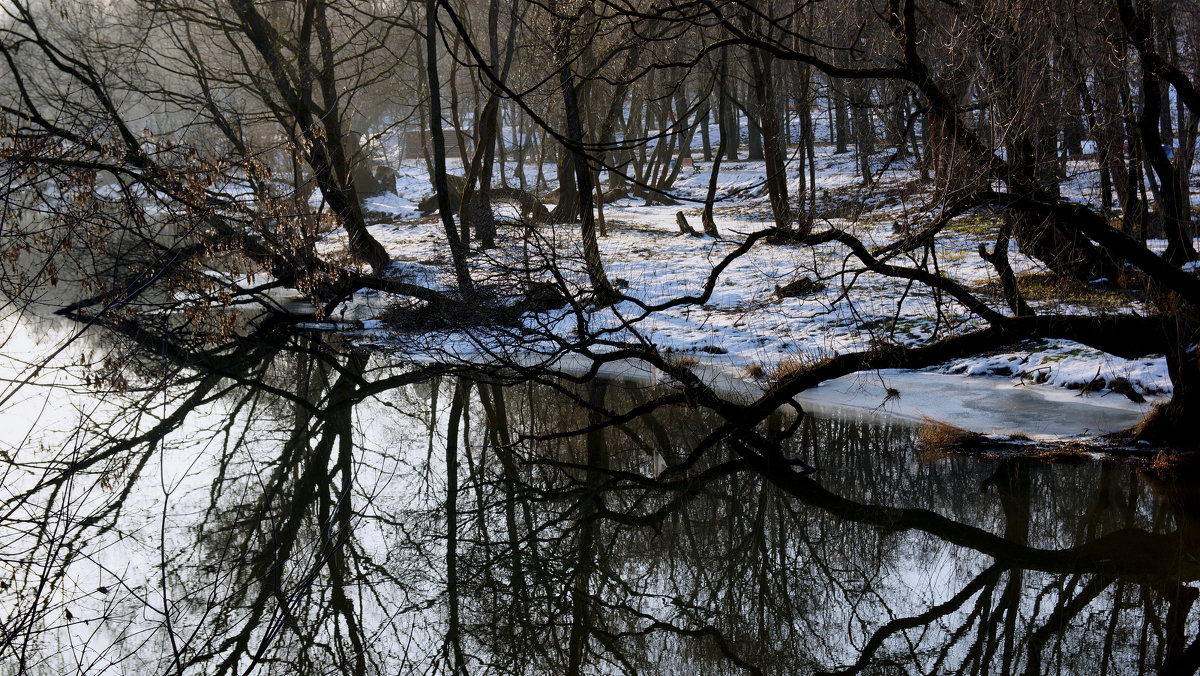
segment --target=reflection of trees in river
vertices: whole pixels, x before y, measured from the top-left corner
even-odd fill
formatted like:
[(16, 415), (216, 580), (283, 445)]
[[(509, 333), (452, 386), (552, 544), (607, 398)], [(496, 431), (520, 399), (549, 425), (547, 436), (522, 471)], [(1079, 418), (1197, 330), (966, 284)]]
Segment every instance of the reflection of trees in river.
[[(605, 410), (628, 410), (651, 395), (618, 382), (570, 390), (584, 407), (542, 385), (497, 386), (403, 369), (370, 369), (368, 360), (307, 343), (284, 351), (262, 343), (181, 355), (169, 388), (106, 396), (110, 407), (53, 460), (25, 447), (7, 470), (0, 560), (5, 569), (1, 661), (37, 671), (126, 669), (153, 672), (440, 673), (489, 670), (500, 673), (687, 672), (1002, 673), (1196, 671), (1195, 590), (1194, 499), (1185, 487), (1151, 485), (1138, 475), (1107, 465), (1064, 467), (955, 458), (920, 463), (906, 425), (848, 419), (806, 419), (776, 458), (728, 445), (691, 457), (712, 424), (705, 413), (674, 407), (605, 427)], [(823, 467), (814, 480), (782, 459), (793, 455)], [(762, 434), (774, 439), (791, 423), (775, 419)]]
[[(1153, 500), (1137, 477), (1110, 467), (1061, 468), (1012, 462), (989, 464), (958, 458), (921, 468), (906, 449), (910, 432), (904, 427), (839, 420), (811, 421), (800, 440), (829, 439), (805, 456), (830, 469), (816, 482), (773, 474), (780, 467), (725, 467), (712, 457), (707, 468), (725, 476), (676, 509), (653, 512), (672, 500), (627, 475), (629, 459), (673, 452), (669, 445), (626, 446), (628, 439), (656, 440), (686, 433), (698, 421), (668, 416), (666, 434), (654, 435), (643, 429), (609, 431), (604, 501), (622, 517), (590, 524), (603, 553), (590, 575), (591, 612), (572, 614), (572, 621), (587, 620), (596, 657), (650, 671), (712, 671), (711, 661), (722, 656), (730, 670), (752, 665), (771, 672), (820, 669), (838, 665), (918, 671), (977, 671), (983, 663), (1002, 673), (1053, 671), (1118, 672), (1154, 670), (1185, 634), (1164, 621), (1167, 615), (1186, 617), (1187, 595), (1178, 582), (1194, 577), (1194, 567), (1152, 557), (1188, 545), (1183, 533), (1152, 539), (1131, 532), (1097, 539), (1120, 528), (1170, 529), (1162, 518), (1174, 510), (1168, 502)], [(582, 461), (579, 439), (539, 453), (566, 463)], [(871, 503), (902, 506), (936, 506), (937, 514), (870, 507)], [(1142, 544), (1151, 560), (1126, 555)], [(564, 489), (590, 485), (576, 474)], [(550, 509), (545, 523), (555, 524), (562, 511)], [(987, 532), (1002, 533), (1015, 547)]]

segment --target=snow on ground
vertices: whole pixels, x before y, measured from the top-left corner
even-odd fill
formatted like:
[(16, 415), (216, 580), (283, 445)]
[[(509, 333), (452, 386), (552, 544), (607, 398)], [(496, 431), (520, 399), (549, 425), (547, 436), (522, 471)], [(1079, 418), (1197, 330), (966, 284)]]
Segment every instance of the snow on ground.
[[(814, 248), (762, 245), (735, 261), (720, 275), (709, 302), (647, 314), (630, 302), (592, 312), (588, 327), (615, 327), (632, 318), (637, 332), (619, 331), (613, 339), (649, 339), (663, 351), (676, 353), (733, 389), (756, 392), (778, 371), (870, 346), (874, 339), (910, 345), (978, 324), (959, 306), (938, 300), (926, 289), (865, 272), (844, 246), (834, 244)], [(681, 210), (697, 228), (711, 164), (699, 161), (683, 170), (675, 186), (680, 206), (649, 206), (630, 198), (604, 206), (609, 235), (600, 241), (608, 278), (647, 304), (700, 292), (710, 269), (751, 232), (772, 226), (760, 162), (725, 162), (721, 168), (720, 194), (737, 196), (719, 203), (714, 214), (721, 238), (680, 236), (675, 213)], [(1080, 391), (1103, 400), (1092, 418), (1077, 411), (1064, 417), (1081, 419), (1074, 427), (1034, 425), (1027, 432), (1060, 434), (1119, 429), (1146, 412), (1155, 399), (1171, 394), (1164, 358), (1124, 360), (1066, 341), (1036, 341), (999, 353), (956, 360), (925, 370), (929, 373), (958, 374), (962, 401), (970, 390), (990, 391), (1000, 386), (1037, 394), (1034, 399), (1059, 392), (1051, 408), (1085, 403)], [(816, 160), (819, 209), (831, 216), (816, 223), (817, 230), (833, 224), (875, 245), (894, 237), (893, 228), (919, 207), (923, 196), (904, 189), (915, 178), (910, 168), (881, 163), (874, 191), (860, 192), (854, 153), (834, 154), (831, 147), (818, 147)], [(367, 199), (366, 207), (377, 221), (371, 231), (395, 257), (394, 276), (423, 285), (445, 289), (453, 285), (442, 226), (436, 217), (420, 217), (414, 205), (431, 192), (423, 162), (408, 162), (398, 169), (397, 193)], [(366, 294), (343, 317), (368, 321), (358, 340), (399, 351), (409, 358), (478, 357), (482, 348), (533, 361), (552, 350), (548, 344), (524, 344), (524, 354), (513, 354), (510, 336), (496, 336), (493, 343), (459, 334), (440, 336), (431, 341), (392, 335), (379, 322), (387, 308), (380, 295)], [(940, 236), (938, 270), (975, 290), (996, 284), (992, 269), (975, 251), (980, 241), (990, 241), (985, 220), (967, 216)], [(528, 253), (534, 240), (520, 225), (501, 226), (502, 249), (471, 254), (482, 277), (512, 257)], [(569, 339), (578, 329), (576, 316), (564, 311), (527, 317), (528, 325)], [(540, 228), (538, 236), (555, 244), (561, 254), (578, 256), (578, 226), (562, 225)], [(982, 431), (1008, 430), (1013, 425), (978, 422), (954, 406), (944, 406), (940, 418)], [(801, 297), (779, 298), (775, 289), (804, 277), (820, 281), (825, 287)], [(1078, 199), (1092, 198), (1091, 176), (1078, 167), (1064, 192)], [(942, 381), (920, 411), (900, 414), (937, 417), (936, 398), (953, 398)], [(900, 411), (903, 407), (880, 392), (860, 397), (871, 408)], [(1071, 299), (1032, 301), (1037, 306), (1077, 311), (1084, 306)], [(1138, 405), (1107, 388), (1121, 383), (1150, 399)], [(1018, 274), (1039, 272), (1037, 262), (1014, 253), (1012, 261)], [(542, 168), (551, 185), (555, 184), (553, 165)], [(526, 165), (528, 185), (533, 186), (536, 168)], [(924, 387), (915, 376), (909, 384), (914, 393)], [(904, 373), (891, 373), (888, 378), (906, 383)], [(1140, 311), (1126, 304), (1116, 311)], [(574, 280), (584, 283), (576, 264)], [(1108, 412), (1112, 424), (1099, 424)], [(462, 170), (451, 160), (451, 174)]]
[(413, 218), (419, 215), (416, 203), (392, 193), (367, 197), (363, 200), (365, 212), (375, 214), (383, 214), (401, 219), (408, 218)]

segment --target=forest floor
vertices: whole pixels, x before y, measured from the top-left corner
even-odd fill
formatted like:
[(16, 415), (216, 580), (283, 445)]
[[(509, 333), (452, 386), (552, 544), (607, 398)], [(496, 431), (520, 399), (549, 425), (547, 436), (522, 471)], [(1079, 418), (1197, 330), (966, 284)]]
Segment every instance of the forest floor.
[[(915, 345), (977, 325), (961, 307), (920, 287), (864, 271), (846, 248), (836, 243), (813, 248), (763, 244), (735, 261), (721, 275), (709, 301), (645, 315), (632, 302), (592, 311), (588, 327), (614, 327), (613, 339), (648, 340), (730, 390), (758, 393), (777, 374), (841, 353), (865, 348), (877, 339)], [(1044, 439), (1114, 431), (1131, 425), (1172, 392), (1164, 357), (1123, 360), (1065, 340), (1028, 341), (999, 352), (952, 360), (915, 374), (895, 371), (854, 375), (824, 387), (806, 403), (887, 413), (913, 419), (935, 418), (983, 433), (1021, 433)], [(725, 162), (721, 168), (719, 195), (735, 195), (718, 203), (714, 213), (720, 237), (680, 235), (675, 217), (680, 210), (697, 230), (711, 164), (699, 161), (683, 170), (673, 189), (680, 205), (646, 205), (641, 199), (623, 199), (603, 206), (608, 233), (600, 242), (608, 277), (626, 293), (651, 303), (700, 292), (714, 264), (752, 232), (772, 226), (760, 162)], [(894, 238), (897, 224), (929, 210), (929, 188), (921, 184), (912, 166), (880, 166), (872, 190), (861, 189), (854, 153), (834, 154), (831, 147), (817, 146), (816, 229), (833, 224), (876, 246)], [(432, 287), (450, 287), (453, 283), (441, 221), (419, 214), (415, 204), (432, 192), (423, 162), (402, 164), (396, 193), (366, 199), (374, 234), (396, 258), (391, 274)], [(366, 293), (339, 318), (355, 320), (354, 340), (416, 359), (474, 359), (494, 350), (532, 362), (552, 353), (552, 343), (512, 345), (509, 332), (482, 339), (480, 333), (451, 332), (419, 337), (389, 329), (383, 297)], [(1014, 251), (1011, 258), (1023, 290), (1036, 310), (1084, 313), (1142, 312), (1146, 309), (1140, 297), (1100, 281), (1093, 285), (1057, 283), (1038, 263)], [(937, 270), (1002, 304), (993, 268), (976, 253), (980, 243), (993, 243), (997, 215), (963, 215), (938, 238)], [(523, 226), (502, 226), (497, 249), (473, 252), (475, 269), (502, 271), (508, 261), (527, 255), (536, 242)], [(579, 330), (574, 313), (559, 311), (525, 316), (527, 327), (568, 339)], [(1086, 161), (1070, 166), (1065, 195), (1090, 201), (1093, 175)], [(557, 244), (560, 251), (578, 252), (578, 225), (543, 226), (536, 235)], [(803, 294), (783, 298), (776, 289), (806, 278), (814, 283)], [(553, 166), (543, 168), (554, 185)]]

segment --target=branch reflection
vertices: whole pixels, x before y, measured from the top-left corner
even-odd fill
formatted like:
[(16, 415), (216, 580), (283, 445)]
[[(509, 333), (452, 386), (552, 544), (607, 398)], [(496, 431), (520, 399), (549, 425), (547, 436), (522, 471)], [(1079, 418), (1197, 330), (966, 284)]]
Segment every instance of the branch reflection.
[(7, 453), (0, 535), (2, 673), (598, 673), (1194, 673), (1200, 665), (1195, 582), (1200, 576), (1194, 487), (1153, 480), (1114, 466), (924, 457), (914, 450), (914, 429), (900, 422), (849, 418), (771, 419), (750, 442), (734, 439), (695, 454), (721, 420), (685, 404), (624, 416), (659, 394), (621, 381), (575, 386), (489, 382), (463, 374), (381, 365), (373, 358), (302, 338), (187, 349), (177, 345), (126, 364), (125, 390), (56, 389), (56, 404), (84, 411)]

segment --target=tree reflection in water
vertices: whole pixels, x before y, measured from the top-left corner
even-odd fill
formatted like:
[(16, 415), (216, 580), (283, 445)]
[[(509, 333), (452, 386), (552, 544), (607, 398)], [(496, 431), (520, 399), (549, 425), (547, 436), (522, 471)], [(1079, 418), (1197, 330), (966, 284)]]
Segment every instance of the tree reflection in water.
[[(780, 453), (754, 451), (735, 439), (696, 454), (718, 422), (709, 414), (677, 406), (612, 420), (650, 400), (654, 393), (620, 381), (572, 387), (529, 382), (502, 386), (453, 373), (377, 366), (374, 359), (296, 338), (190, 350), (156, 351), (125, 367), (127, 387), (106, 390), (55, 388), (51, 405), (87, 412), (5, 450), (0, 525), (0, 673), (655, 673), (1194, 673), (1200, 661), (1194, 581), (1200, 579), (1193, 486), (1157, 482), (1108, 464), (1057, 466), (964, 458), (921, 459), (908, 425), (852, 418), (767, 421), (759, 438), (778, 441)], [(822, 468), (810, 476), (793, 458)]]

